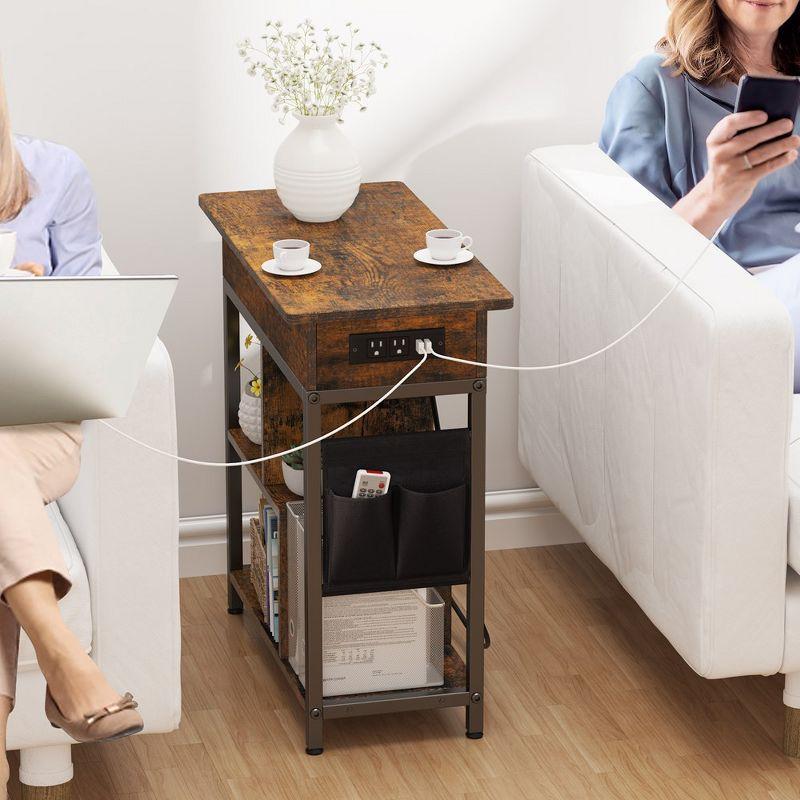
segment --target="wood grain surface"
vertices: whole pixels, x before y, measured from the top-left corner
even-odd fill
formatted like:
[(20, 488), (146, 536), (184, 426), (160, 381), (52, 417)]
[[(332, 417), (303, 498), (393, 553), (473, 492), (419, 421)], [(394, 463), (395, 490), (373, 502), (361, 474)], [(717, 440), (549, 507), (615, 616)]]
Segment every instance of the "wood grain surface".
[[(303, 411), (301, 399), (266, 349), (262, 347), (262, 407), (263, 419), (262, 456), (284, 451), (302, 443), (303, 439)], [(279, 458), (263, 462), (263, 482), (268, 485), (283, 482), (282, 462)]]
[[(448, 268), (418, 264), (412, 253), (425, 246), (425, 231), (446, 226), (401, 182), (363, 183), (358, 199), (339, 221), (319, 224), (299, 222), (282, 206), (274, 190), (204, 194), (199, 197), (200, 206), (260, 288), (264, 299), (289, 323), (304, 323), (322, 320), (373, 316), (374, 312), (403, 311), (410, 314), (437, 311), (510, 309), (514, 296), (475, 258), (466, 265)], [(322, 269), (314, 275), (292, 278), (274, 277), (263, 272), (260, 265), (272, 257), (272, 242), (285, 238), (299, 238), (311, 241), (311, 257), (322, 262)]]
[(34, 787), (26, 786), (22, 787), (22, 800), (68, 800), (72, 797), (71, 790), (71, 784), (63, 784), (58, 786), (48, 787)]
[[(338, 720), (327, 723), (325, 753), (313, 759), (304, 754), (303, 716), (292, 691), (261, 643), (248, 636), (242, 618), (226, 614), (224, 576), (181, 580), (183, 647), (183, 718), (180, 731), (167, 735), (143, 735), (111, 744), (74, 746), (73, 800), (419, 800), (796, 800), (800, 795), (800, 762), (782, 754), (782, 676), (706, 680), (693, 673), (625, 591), (584, 545), (487, 552), (487, 621), (494, 641), (487, 655), (485, 738), (477, 742), (465, 739), (463, 709), (428, 711)], [(454, 642), (463, 648), (463, 628), (453, 624)], [(10, 797), (20, 800), (20, 789), (15, 776)], [(19, 759), (12, 753), (12, 775)]]
[(244, 268), (229, 247), (223, 243), (222, 255), (223, 277), (253, 318), (266, 334), (296, 376), (305, 387), (313, 387), (316, 381), (314, 352), (315, 330), (314, 324), (303, 324), (289, 325), (264, 298), (255, 274)]
[(800, 758), (800, 709), (793, 708), (785, 706), (783, 746), (785, 754), (794, 758)]

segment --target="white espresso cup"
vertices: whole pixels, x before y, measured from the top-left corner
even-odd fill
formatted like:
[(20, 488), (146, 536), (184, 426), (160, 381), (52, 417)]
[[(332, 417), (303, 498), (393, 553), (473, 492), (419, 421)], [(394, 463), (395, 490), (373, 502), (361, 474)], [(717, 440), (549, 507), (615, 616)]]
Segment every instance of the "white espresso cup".
[(462, 248), (470, 248), (473, 242), (472, 238), (455, 229), (435, 229), (427, 232), (426, 237), (427, 248), (432, 258), (436, 260), (448, 261), (457, 258)]
[(16, 232), (8, 229), (0, 229), (0, 273), (4, 272), (11, 268), (16, 248)]
[(285, 239), (274, 242), (273, 247), (274, 258), (279, 269), (289, 272), (301, 270), (305, 266), (310, 254), (310, 244), (308, 241), (296, 239)]

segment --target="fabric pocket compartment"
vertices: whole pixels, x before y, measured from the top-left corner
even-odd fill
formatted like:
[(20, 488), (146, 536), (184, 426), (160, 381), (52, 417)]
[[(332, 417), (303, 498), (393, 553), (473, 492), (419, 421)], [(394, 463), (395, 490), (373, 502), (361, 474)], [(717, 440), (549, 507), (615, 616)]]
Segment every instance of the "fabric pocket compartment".
[(463, 582), (466, 560), (467, 532), (466, 503), (466, 486), (462, 484), (453, 488), (435, 492), (419, 492), (396, 486), (397, 566), (397, 580), (429, 579), (443, 581)]
[(325, 498), (325, 591), (342, 591), (350, 588), (354, 589), (381, 588), (391, 584), (395, 578), (395, 551), (391, 493), (375, 498), (365, 499), (344, 497), (329, 491)]

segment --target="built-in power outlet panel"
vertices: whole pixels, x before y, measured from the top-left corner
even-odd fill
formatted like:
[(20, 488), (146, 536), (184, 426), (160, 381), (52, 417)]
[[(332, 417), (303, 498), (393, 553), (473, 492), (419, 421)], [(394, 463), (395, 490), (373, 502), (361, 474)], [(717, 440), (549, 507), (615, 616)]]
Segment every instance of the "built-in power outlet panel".
[(415, 343), (417, 339), (430, 339), (434, 349), (441, 354), (446, 354), (445, 343), (445, 328), (436, 328), (370, 333), (355, 333), (349, 335), (349, 363), (358, 364), (388, 361), (417, 360), (421, 357), (416, 350)]

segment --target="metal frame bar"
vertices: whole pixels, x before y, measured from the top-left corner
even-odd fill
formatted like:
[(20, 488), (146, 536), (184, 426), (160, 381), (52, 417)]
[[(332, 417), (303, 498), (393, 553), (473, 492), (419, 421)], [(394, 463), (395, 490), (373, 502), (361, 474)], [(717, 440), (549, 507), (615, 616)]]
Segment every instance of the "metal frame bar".
[[(318, 443), (306, 449), (304, 457), (304, 493), (305, 579), (304, 583), (305, 599), (305, 701), (306, 723), (306, 752), (310, 755), (322, 754), (323, 748), (323, 676), (322, 653), (322, 522), (321, 445)], [(317, 392), (303, 394), (303, 419), (304, 441), (316, 439), (321, 433), (321, 405)]]
[[(473, 391), (474, 379), (465, 379), (461, 380), (449, 380), (403, 384), (393, 393), (392, 398), (430, 397), (449, 395), (467, 394)], [(358, 387), (354, 388), (319, 390), (318, 393), (323, 404), (332, 404), (375, 400), (391, 388), (392, 384), (382, 386)]]
[[(236, 306), (226, 294), (223, 299), (223, 316), (225, 351), (224, 382), (225, 392), (225, 462), (230, 463), (239, 458), (227, 435), (228, 430), (238, 425), (238, 408), (240, 393), (240, 382), (235, 367), (239, 360), (239, 317)], [(229, 573), (243, 568), (242, 480), (242, 467), (225, 469), (227, 540), (227, 568)], [(241, 615), (243, 608), (242, 600), (229, 582), (228, 587), (228, 613)]]
[(466, 716), (467, 737), (475, 739), (483, 736), (484, 679), (484, 627), (485, 605), (485, 483), (486, 443), (486, 379), (474, 381), (474, 391), (468, 395), (468, 423), (471, 434), (470, 507), (470, 569), (467, 593), (467, 681), (469, 701)]
[[(479, 739), (483, 734), (485, 531), (486, 381), (482, 378), (403, 384), (392, 396), (402, 398), (465, 394), (468, 398), (468, 427), (471, 433), (470, 496), (470, 575), (467, 587), (467, 688), (463, 689), (434, 687), (417, 691), (387, 692), (377, 698), (373, 696), (324, 699), (322, 677), (322, 515), (321, 444), (306, 449), (304, 477), (305, 509), (305, 601), (306, 646), (305, 705), (306, 753), (314, 756), (323, 752), (324, 720), (404, 711), (466, 706), (466, 736)], [(323, 405), (376, 400), (389, 389), (390, 385), (314, 391), (307, 390), (227, 282), (223, 280), (224, 294), (226, 461), (237, 461), (238, 455), (227, 437), (227, 430), (238, 426), (239, 378), (234, 368), (239, 359), (239, 313), (245, 319), (302, 401), (304, 441), (321, 436), (321, 411)], [(243, 567), (242, 484), (242, 467), (226, 469), (227, 558), (229, 573)], [(229, 581), (229, 613), (242, 613), (242, 599)]]
[(422, 689), (417, 692), (404, 691), (396, 693), (386, 692), (379, 698), (367, 698), (350, 697), (345, 700), (327, 699), (324, 704), (325, 718), (332, 719), (407, 711), (467, 706), (469, 702), (469, 692), (462, 689)]

